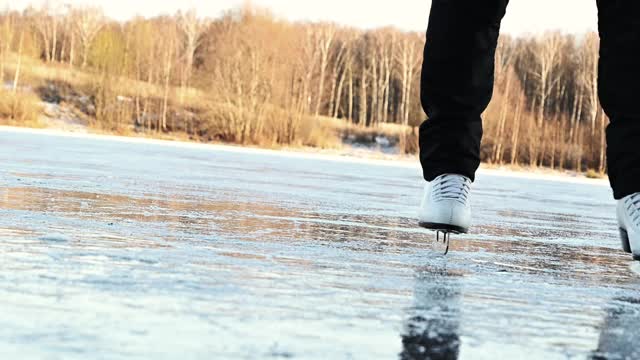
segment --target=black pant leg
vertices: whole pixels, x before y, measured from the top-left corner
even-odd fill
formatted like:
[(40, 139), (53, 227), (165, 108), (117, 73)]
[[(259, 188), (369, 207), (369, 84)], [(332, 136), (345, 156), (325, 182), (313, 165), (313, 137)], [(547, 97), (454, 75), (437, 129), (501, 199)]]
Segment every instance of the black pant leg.
[(445, 173), (457, 173), (475, 180), (475, 173), (480, 163), (480, 146), (483, 133), (481, 115), (488, 105), (493, 94), (495, 52), (499, 34), (500, 23), (506, 11), (508, 0), (433, 0), (431, 9), (422, 71), (421, 94), (422, 105), (429, 119), (421, 125), (420, 134), (421, 161), (425, 178), (428, 182)]
[(611, 121), (607, 130), (609, 176), (616, 200), (626, 196), (640, 191), (640, 100), (640, 68), (639, 64), (640, 54), (640, 0), (598, 0), (599, 16), (599, 28), (601, 41), (600, 58), (599, 93), (602, 106)]

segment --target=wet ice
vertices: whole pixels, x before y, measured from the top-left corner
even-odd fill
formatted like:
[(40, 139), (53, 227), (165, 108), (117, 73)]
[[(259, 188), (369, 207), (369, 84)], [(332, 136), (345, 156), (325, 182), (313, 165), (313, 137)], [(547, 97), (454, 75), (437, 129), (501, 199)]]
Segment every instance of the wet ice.
[(205, 147), (35, 134), (5, 130), (0, 133), (0, 341), (0, 354), (23, 358), (149, 357), (166, 358), (358, 358), (497, 358), (638, 357), (633, 343), (640, 314), (639, 279), (628, 256), (620, 252), (610, 190), (606, 186), (508, 177), (481, 173), (474, 188), (475, 229), (469, 236), (453, 236), (451, 253), (444, 258), (433, 234), (414, 227), (421, 186), (418, 167), (391, 166)]

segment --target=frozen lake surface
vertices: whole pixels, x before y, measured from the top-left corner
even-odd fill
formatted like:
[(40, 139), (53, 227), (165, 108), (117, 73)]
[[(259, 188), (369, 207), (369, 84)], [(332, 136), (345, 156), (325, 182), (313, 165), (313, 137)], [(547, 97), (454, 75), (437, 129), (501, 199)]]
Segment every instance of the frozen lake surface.
[(416, 228), (414, 217), (422, 190), (419, 169), (205, 148), (25, 133), (0, 130), (0, 356), (4, 359), (85, 359), (89, 358), (218, 359), (633, 359), (640, 358), (640, 280), (628, 255), (621, 253), (610, 189), (600, 185), (522, 179), (481, 174), (474, 188), (475, 227), (469, 236), (453, 236), (451, 253), (445, 258), (432, 233)]

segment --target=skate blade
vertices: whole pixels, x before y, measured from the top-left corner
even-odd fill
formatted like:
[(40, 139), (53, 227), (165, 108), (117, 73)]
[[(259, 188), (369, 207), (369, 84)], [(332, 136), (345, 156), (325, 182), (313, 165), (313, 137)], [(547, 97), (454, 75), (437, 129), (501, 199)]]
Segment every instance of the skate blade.
[(420, 226), (426, 229), (436, 231), (436, 242), (440, 244), (440, 239), (442, 234), (442, 242), (446, 245), (446, 249), (444, 253), (445, 257), (449, 253), (450, 249), (451, 241), (451, 234), (464, 234), (468, 233), (468, 229), (461, 227), (452, 225), (444, 224), (437, 224), (433, 223), (419, 222)]
[(625, 252), (631, 254), (632, 252), (629, 238), (628, 233), (625, 229), (619, 228), (620, 233), (620, 237), (622, 242), (622, 247)]
[(640, 255), (638, 255), (634, 254), (631, 248), (630, 244), (630, 240), (628, 234), (628, 232), (624, 229), (620, 228), (620, 236), (622, 244), (623, 251), (625, 251), (625, 252), (633, 255), (633, 259), (636, 261), (640, 261)]

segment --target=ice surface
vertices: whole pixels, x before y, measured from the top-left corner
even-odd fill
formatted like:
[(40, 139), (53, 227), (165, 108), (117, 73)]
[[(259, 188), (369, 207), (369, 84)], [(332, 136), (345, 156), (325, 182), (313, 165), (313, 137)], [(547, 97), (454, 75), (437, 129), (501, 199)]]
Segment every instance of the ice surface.
[(432, 233), (415, 228), (414, 216), (422, 185), (417, 167), (394, 167), (267, 154), (23, 133), (0, 130), (0, 357), (8, 359), (76, 358), (239, 359), (278, 358), (309, 359), (487, 359), (588, 358), (600, 355), (611, 358), (638, 358), (637, 331), (640, 318), (640, 278), (628, 256), (620, 252), (610, 190), (605, 186), (479, 175), (473, 199), (476, 226), (471, 236), (453, 236), (452, 252), (445, 258)]

